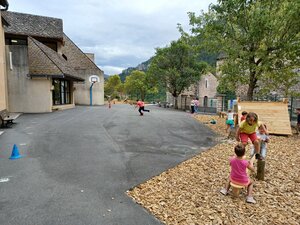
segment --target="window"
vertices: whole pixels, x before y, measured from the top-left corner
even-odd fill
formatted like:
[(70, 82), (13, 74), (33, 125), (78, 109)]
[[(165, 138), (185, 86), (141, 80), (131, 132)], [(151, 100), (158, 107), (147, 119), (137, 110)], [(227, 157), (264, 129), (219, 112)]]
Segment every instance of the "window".
[(70, 81), (57, 79), (53, 79), (53, 84), (54, 88), (53, 93), (53, 105), (60, 105), (67, 104), (71, 104), (71, 96), (70, 85)]
[(46, 42), (42, 41), (42, 43), (53, 50), (57, 52), (58, 47), (57, 49), (57, 43), (55, 42)]
[(209, 80), (205, 79), (205, 88), (208, 88), (208, 81)]
[(10, 38), (9, 38), (6, 38), (5, 40), (5, 44), (8, 45), (27, 45), (27, 39)]

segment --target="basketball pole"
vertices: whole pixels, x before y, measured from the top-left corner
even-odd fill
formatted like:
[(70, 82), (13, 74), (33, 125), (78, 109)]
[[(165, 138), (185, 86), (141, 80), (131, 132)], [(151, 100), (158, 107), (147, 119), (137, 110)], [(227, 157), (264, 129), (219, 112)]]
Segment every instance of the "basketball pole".
[(95, 82), (92, 82), (91, 86), (90, 87), (90, 106), (92, 106), (92, 88)]
[(90, 83), (91, 81), (90, 92), (90, 106), (92, 106), (92, 101), (93, 103), (92, 98), (92, 88), (94, 84), (94, 83), (99, 82), (100, 82), (100, 78), (96, 75), (91, 75), (89, 78)]

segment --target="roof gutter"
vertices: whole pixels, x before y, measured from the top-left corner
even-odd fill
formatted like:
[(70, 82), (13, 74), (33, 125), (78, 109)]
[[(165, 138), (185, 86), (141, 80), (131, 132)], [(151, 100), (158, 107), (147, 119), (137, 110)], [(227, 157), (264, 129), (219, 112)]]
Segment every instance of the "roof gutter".
[(76, 82), (82, 82), (86, 81), (82, 78), (67, 74), (59, 74), (55, 75), (41, 74), (28, 74), (27, 77), (34, 78), (39, 78), (43, 77), (48, 79), (49, 78), (56, 78), (68, 80)]

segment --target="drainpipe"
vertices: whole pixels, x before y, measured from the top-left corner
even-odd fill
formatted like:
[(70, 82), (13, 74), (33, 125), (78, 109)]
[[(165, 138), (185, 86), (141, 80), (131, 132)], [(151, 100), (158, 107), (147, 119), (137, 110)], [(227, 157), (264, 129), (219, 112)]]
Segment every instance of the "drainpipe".
[(93, 81), (90, 87), (90, 106), (92, 106), (92, 88), (94, 84), (94, 83)]

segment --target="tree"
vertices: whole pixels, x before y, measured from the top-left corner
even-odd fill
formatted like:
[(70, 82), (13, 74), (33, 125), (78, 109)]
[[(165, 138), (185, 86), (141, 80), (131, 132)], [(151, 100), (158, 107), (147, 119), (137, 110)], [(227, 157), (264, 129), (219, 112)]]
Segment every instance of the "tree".
[(184, 89), (188, 88), (193, 84), (200, 79), (200, 77), (204, 72), (207, 66), (206, 63), (197, 61), (197, 55), (193, 50), (192, 46), (188, 44), (184, 38), (179, 39), (179, 40), (171, 42), (170, 46), (166, 46), (165, 48), (157, 48), (156, 53), (151, 63), (148, 71), (149, 71), (150, 76), (155, 79), (151, 80), (157, 82), (164, 86), (172, 95), (175, 99), (175, 108), (178, 108), (177, 98), (184, 90)]
[[(279, 1), (269, 0), (219, 0), (217, 4), (210, 5), (209, 11), (198, 16), (193, 13), (189, 13), (193, 36), (200, 40), (198, 44), (207, 51), (223, 53), (226, 57), (225, 61), (221, 68), (222, 72), (221, 81), (230, 85), (233, 89), (238, 87), (232, 84), (247, 85), (247, 99), (252, 101), (254, 92), (256, 88), (266, 91), (270, 91), (275, 88), (282, 85), (282, 80), (287, 81), (288, 86), (295, 82), (299, 81), (299, 74), (292, 71), (299, 67), (300, 41), (300, 1), (281, 0)], [(288, 87), (282, 89), (288, 90)]]
[(130, 94), (131, 95), (135, 95), (136, 97), (140, 97), (141, 99), (145, 99), (145, 98), (148, 88), (146, 81), (146, 73), (142, 71), (134, 70), (136, 71), (132, 71), (130, 75), (126, 77), (124, 85), (126, 92)]
[(109, 77), (104, 86), (104, 91), (106, 96), (120, 97), (119, 96), (122, 91), (122, 85), (120, 77), (118, 75), (114, 75)]

